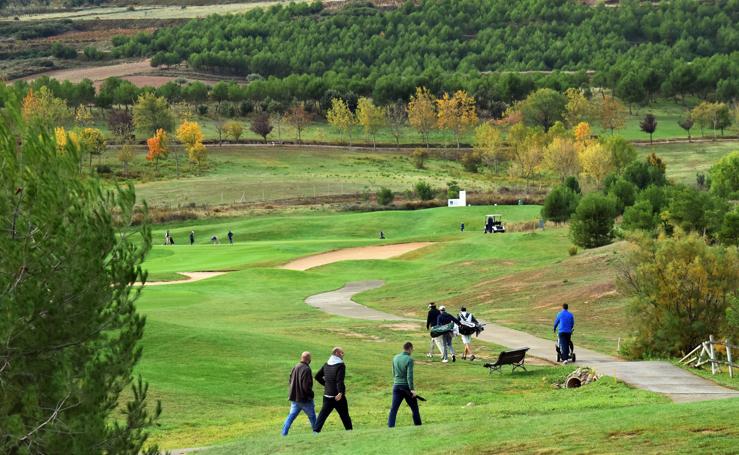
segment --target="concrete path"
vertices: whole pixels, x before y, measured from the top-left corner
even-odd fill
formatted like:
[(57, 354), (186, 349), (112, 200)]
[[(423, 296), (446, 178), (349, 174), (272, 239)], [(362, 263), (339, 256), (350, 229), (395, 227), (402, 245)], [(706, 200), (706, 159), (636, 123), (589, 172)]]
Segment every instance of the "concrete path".
[[(739, 398), (739, 391), (730, 389), (692, 374), (665, 361), (638, 361), (628, 362), (614, 357), (576, 346), (577, 365), (593, 367), (600, 374), (614, 377), (632, 386), (667, 395), (675, 402), (688, 402), (728, 398)], [(384, 282), (379, 280), (348, 283), (340, 289), (308, 297), (305, 302), (328, 313), (351, 318), (371, 320), (413, 320), (372, 309), (354, 302), (352, 298), (355, 294), (382, 286)], [(548, 340), (492, 323), (486, 323), (485, 330), (479, 335), (481, 340), (511, 348), (528, 347), (530, 356), (552, 361), (556, 358), (554, 335)]]

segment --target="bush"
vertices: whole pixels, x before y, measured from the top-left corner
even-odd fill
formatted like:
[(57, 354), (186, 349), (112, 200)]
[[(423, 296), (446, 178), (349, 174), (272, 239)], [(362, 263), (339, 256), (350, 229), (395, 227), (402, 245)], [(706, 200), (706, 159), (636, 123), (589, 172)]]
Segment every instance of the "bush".
[(464, 169), (469, 172), (476, 173), (479, 171), (479, 168), (482, 164), (482, 154), (477, 151), (473, 150), (469, 150), (462, 153), (460, 160)]
[(377, 203), (381, 205), (386, 206), (392, 203), (394, 199), (394, 193), (390, 189), (383, 187), (376, 193)]
[(652, 231), (657, 228), (658, 218), (654, 212), (651, 203), (647, 200), (642, 200), (635, 203), (633, 206), (626, 208), (623, 214), (622, 228), (629, 230), (639, 230)]
[(424, 169), (425, 165), (425, 161), (427, 160), (428, 156), (428, 152), (424, 150), (420, 149), (415, 149), (411, 154), (411, 158), (414, 164), (417, 169)]
[(643, 189), (651, 185), (662, 186), (666, 184), (665, 167), (664, 163), (655, 155), (653, 154), (644, 161), (634, 161), (625, 168), (623, 174), (624, 179), (636, 185), (639, 189)]
[(582, 198), (578, 205), (570, 224), (570, 234), (575, 244), (585, 248), (593, 248), (608, 244), (613, 240), (613, 228), (616, 215), (616, 204), (613, 198), (596, 193), (590, 193)]
[(424, 181), (419, 181), (415, 186), (415, 195), (423, 201), (426, 201), (434, 199), (434, 192), (430, 185)]
[(203, 104), (197, 106), (197, 111), (199, 115), (206, 115), (208, 112), (208, 106)]
[(581, 194), (581, 188), (579, 182), (576, 177), (572, 176), (565, 178), (564, 185), (567, 187), (577, 194)]
[(541, 212), (542, 217), (547, 220), (559, 223), (568, 221), (577, 208), (579, 197), (573, 190), (565, 186), (557, 186), (549, 193), (545, 199)]
[(570, 248), (569, 246), (568, 252), (570, 256), (574, 256), (578, 253), (578, 249), (577, 246), (571, 246)]
[(612, 196), (616, 203), (617, 214), (623, 214), (626, 207), (632, 206), (635, 202), (637, 191), (638, 191), (636, 187), (633, 183), (629, 182), (622, 178), (619, 178), (613, 182), (608, 189), (608, 194)]
[(739, 151), (735, 151), (723, 157), (710, 169), (710, 186), (711, 192), (719, 196), (731, 199), (739, 199)]
[(108, 165), (97, 165), (96, 168), (96, 172), (99, 174), (112, 174), (112, 170), (110, 166)]
[(629, 308), (634, 317), (635, 340), (630, 349), (630, 354), (637, 357), (649, 356), (680, 355), (689, 351), (712, 334), (726, 335), (732, 330), (730, 317), (739, 284), (739, 259), (736, 249), (709, 245), (697, 234), (681, 235), (657, 240), (645, 237), (637, 237), (635, 247), (628, 255), (619, 283), (621, 290), (632, 297)]
[(459, 193), (461, 189), (457, 181), (451, 181), (447, 183), (447, 195), (448, 199), (455, 199), (459, 197)]

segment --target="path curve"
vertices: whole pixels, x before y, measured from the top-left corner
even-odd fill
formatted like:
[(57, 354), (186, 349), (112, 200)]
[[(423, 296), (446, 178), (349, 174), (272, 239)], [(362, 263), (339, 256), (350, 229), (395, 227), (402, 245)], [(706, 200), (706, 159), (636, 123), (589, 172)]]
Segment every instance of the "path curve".
[[(665, 394), (675, 402), (689, 402), (728, 398), (739, 398), (739, 392), (719, 385), (711, 381), (697, 376), (666, 361), (626, 361), (591, 350), (576, 346), (577, 364), (591, 366), (601, 374), (612, 376), (632, 386), (659, 393)], [(351, 318), (370, 320), (413, 320), (372, 309), (354, 302), (351, 298), (357, 293), (381, 287), (385, 282), (378, 280), (350, 282), (340, 289), (308, 297), (305, 302), (328, 313)], [(479, 339), (511, 348), (528, 347), (531, 356), (550, 361), (555, 357), (555, 346), (554, 336), (549, 340), (537, 337), (525, 332), (512, 329), (493, 323), (487, 323)]]
[[(218, 276), (228, 273), (224, 271), (216, 272), (210, 271), (212, 272), (178, 272), (178, 273), (187, 277), (187, 278), (175, 280), (167, 281), (158, 281), (146, 282), (144, 286), (155, 286), (170, 285), (195, 282)], [(141, 285), (141, 283), (137, 281), (136, 285)]]
[(411, 243), (406, 243), (346, 248), (304, 257), (289, 262), (280, 267), (284, 269), (302, 271), (336, 262), (348, 260), (373, 260), (390, 259), (433, 244), (433, 242), (415, 242)]

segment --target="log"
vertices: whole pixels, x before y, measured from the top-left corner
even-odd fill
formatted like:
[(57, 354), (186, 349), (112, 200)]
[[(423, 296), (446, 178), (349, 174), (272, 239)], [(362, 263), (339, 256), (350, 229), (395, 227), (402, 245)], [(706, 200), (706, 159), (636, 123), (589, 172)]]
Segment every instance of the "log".
[(701, 345), (696, 346), (692, 351), (683, 357), (680, 361), (680, 363), (686, 362), (685, 361), (685, 359), (689, 357), (702, 347), (702, 343)]

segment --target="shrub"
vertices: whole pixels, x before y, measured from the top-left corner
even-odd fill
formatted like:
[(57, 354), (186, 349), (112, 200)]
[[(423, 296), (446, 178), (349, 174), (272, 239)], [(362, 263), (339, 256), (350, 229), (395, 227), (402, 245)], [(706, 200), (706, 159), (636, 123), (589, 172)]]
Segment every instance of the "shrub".
[(734, 199), (739, 199), (739, 151), (735, 151), (723, 157), (710, 169), (710, 184), (711, 192), (725, 198)]
[(454, 199), (459, 197), (459, 193), (461, 189), (457, 181), (451, 181), (447, 183), (447, 197), (450, 199)]
[(394, 193), (390, 189), (383, 187), (376, 193), (377, 203), (381, 205), (386, 206), (392, 203), (394, 199)]
[(545, 199), (541, 212), (542, 217), (547, 220), (559, 223), (568, 221), (577, 208), (579, 197), (573, 190), (565, 186), (557, 186), (549, 193)]
[(626, 207), (628, 207), (634, 204), (636, 198), (637, 190), (636, 186), (632, 183), (627, 181), (622, 178), (619, 178), (613, 182), (608, 189), (608, 194), (612, 196), (616, 203), (617, 214), (623, 214)]
[(423, 201), (431, 200), (434, 199), (434, 192), (429, 183), (423, 181), (419, 181), (415, 186), (415, 195)]
[(482, 164), (482, 154), (478, 151), (473, 150), (469, 150), (462, 153), (460, 160), (464, 169), (469, 172), (476, 173), (479, 171), (479, 168)]
[(96, 172), (99, 174), (112, 174), (112, 170), (110, 166), (108, 165), (97, 165), (96, 168)]
[(574, 256), (578, 253), (578, 249), (577, 246), (570, 246), (568, 250), (568, 252), (570, 256)]
[(411, 154), (411, 158), (414, 164), (417, 169), (424, 169), (425, 165), (425, 161), (427, 160), (428, 156), (428, 152), (422, 149), (415, 149)]
[(581, 194), (581, 188), (579, 182), (576, 177), (572, 176), (566, 178), (563, 185), (569, 188), (574, 192), (578, 194)]
[(199, 115), (206, 115), (208, 112), (208, 106), (203, 104), (197, 106), (197, 111)]
[(657, 240), (645, 237), (637, 237), (633, 250), (628, 254), (619, 282), (620, 289), (632, 297), (629, 308), (634, 317), (635, 340), (629, 354), (639, 357), (647, 355), (679, 355), (692, 349), (711, 334), (724, 334), (731, 329), (729, 317), (739, 284), (739, 259), (736, 249), (719, 246), (710, 246), (697, 234), (680, 234)]
[(582, 198), (578, 205), (570, 224), (570, 234), (575, 244), (585, 248), (592, 248), (608, 244), (613, 240), (613, 228), (616, 215), (616, 205), (614, 199), (597, 193), (590, 193)]
[(623, 214), (622, 228), (630, 230), (640, 230), (651, 231), (657, 228), (658, 218), (654, 212), (651, 203), (647, 200), (641, 200), (626, 209)]

